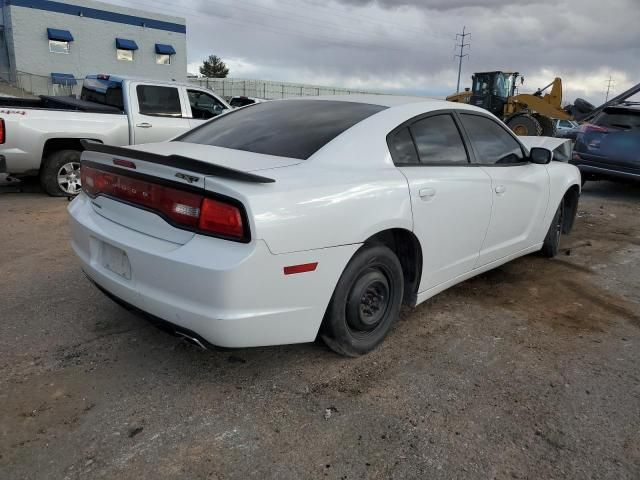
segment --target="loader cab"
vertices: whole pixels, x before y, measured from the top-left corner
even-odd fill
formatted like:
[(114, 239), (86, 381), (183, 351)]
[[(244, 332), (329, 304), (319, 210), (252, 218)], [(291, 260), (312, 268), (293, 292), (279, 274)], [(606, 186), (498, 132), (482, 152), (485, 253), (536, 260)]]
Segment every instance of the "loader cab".
[(498, 116), (502, 116), (504, 109), (509, 97), (514, 96), (516, 85), (517, 72), (505, 72), (495, 71), (493, 72), (487, 72), (475, 73), (472, 77), (472, 88), (470, 104), (485, 109)]

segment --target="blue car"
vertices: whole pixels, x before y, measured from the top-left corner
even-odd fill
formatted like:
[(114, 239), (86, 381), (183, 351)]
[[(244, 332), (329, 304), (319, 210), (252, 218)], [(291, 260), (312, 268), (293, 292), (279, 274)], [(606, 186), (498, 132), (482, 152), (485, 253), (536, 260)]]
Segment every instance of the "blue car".
[(593, 119), (591, 123), (584, 124), (578, 133), (571, 162), (580, 169), (583, 181), (602, 179), (620, 179), (640, 181), (640, 103), (626, 103), (619, 105), (607, 107)]

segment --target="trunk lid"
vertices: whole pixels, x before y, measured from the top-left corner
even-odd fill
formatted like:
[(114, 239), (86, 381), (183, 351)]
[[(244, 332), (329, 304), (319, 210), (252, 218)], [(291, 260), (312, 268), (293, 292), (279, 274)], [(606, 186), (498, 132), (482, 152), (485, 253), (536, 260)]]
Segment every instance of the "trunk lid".
[[(233, 185), (239, 183), (269, 184), (275, 180), (256, 173), (298, 164), (300, 160), (259, 154), (211, 146), (190, 144), (182, 142), (168, 142), (133, 146), (124, 148), (107, 146), (93, 142), (84, 142), (85, 150), (82, 155), (82, 166), (109, 172), (121, 177), (119, 188), (128, 195), (136, 195), (142, 200), (152, 197), (155, 186), (159, 185), (196, 194), (205, 194), (205, 177), (215, 177), (218, 185), (217, 192), (239, 200), (242, 196), (234, 194)], [(97, 194), (92, 200), (92, 205), (96, 213), (117, 223), (142, 233), (178, 244), (184, 244), (194, 236), (193, 232), (171, 223), (166, 217), (140, 204)]]

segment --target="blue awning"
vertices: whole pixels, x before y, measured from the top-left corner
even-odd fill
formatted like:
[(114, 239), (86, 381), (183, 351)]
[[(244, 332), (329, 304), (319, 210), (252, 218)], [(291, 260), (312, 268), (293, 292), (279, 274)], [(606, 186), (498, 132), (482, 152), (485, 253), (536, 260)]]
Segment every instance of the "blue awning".
[(51, 28), (47, 28), (48, 39), (57, 41), (70, 42), (74, 40), (72, 35), (69, 30), (64, 30)]
[(173, 55), (177, 53), (172, 45), (164, 44), (155, 44), (155, 50), (157, 54)]
[(71, 74), (59, 73), (55, 73), (51, 73), (52, 84), (55, 84), (67, 86), (73, 86), (77, 84), (75, 77)]
[(117, 49), (128, 50), (136, 50), (139, 48), (138, 47), (135, 41), (127, 39), (120, 38), (116, 38), (116, 47)]

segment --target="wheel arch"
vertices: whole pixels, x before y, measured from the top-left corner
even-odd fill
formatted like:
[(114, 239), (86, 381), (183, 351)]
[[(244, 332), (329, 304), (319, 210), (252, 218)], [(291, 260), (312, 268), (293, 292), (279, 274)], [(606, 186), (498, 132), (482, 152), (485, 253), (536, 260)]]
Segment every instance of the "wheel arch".
[(566, 191), (563, 197), (565, 211), (563, 220), (562, 231), (563, 234), (567, 234), (571, 232), (577, 212), (580, 194), (580, 187), (576, 184), (572, 184)]
[(403, 272), (404, 282), (403, 303), (410, 306), (416, 306), (418, 289), (421, 279), (423, 258), (421, 245), (415, 234), (411, 231), (404, 228), (390, 228), (381, 231), (371, 236), (365, 241), (363, 245), (384, 245), (391, 249), (399, 259)]
[(40, 168), (43, 166), (49, 156), (54, 153), (61, 150), (76, 150), (82, 152), (84, 149), (81, 144), (81, 140), (85, 140), (85, 139), (103, 143), (101, 139), (86, 138), (84, 137), (78, 138), (60, 137), (48, 138), (44, 143), (42, 153)]

